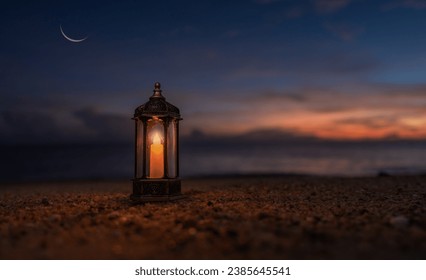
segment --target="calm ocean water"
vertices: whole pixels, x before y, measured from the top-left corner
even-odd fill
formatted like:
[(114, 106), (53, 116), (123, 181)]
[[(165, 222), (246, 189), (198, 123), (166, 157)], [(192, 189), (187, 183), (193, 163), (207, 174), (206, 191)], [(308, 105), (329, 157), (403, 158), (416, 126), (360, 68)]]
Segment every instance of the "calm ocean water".
[[(407, 174), (426, 173), (426, 143), (421, 142), (349, 143), (291, 143), (276, 145), (246, 145), (242, 147), (235, 144), (219, 145), (203, 144), (181, 145), (181, 177), (209, 175), (266, 173), (294, 173), (324, 175), (360, 176), (369, 175), (375, 175), (379, 172), (386, 172), (392, 174)], [(90, 145), (44, 146), (0, 147), (1, 158), (0, 163), (0, 182), (15, 181), (36, 181), (74, 179), (130, 179), (133, 175), (133, 144), (128, 144), (113, 145)]]

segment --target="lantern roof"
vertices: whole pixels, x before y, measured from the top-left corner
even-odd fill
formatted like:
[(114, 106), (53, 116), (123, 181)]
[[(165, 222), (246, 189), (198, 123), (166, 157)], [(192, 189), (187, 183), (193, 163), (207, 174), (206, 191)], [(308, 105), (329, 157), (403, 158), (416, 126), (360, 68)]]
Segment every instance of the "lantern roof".
[(154, 94), (150, 97), (149, 101), (143, 104), (136, 108), (135, 112), (134, 117), (167, 117), (176, 118), (180, 119), (181, 118), (179, 109), (175, 106), (166, 101), (162, 94), (161, 85), (159, 82), (156, 82), (154, 86)]

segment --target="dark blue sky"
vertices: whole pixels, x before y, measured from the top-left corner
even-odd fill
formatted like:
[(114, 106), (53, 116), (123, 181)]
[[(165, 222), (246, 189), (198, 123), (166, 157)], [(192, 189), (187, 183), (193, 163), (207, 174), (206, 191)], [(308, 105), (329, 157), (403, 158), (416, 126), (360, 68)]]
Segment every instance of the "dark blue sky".
[[(327, 139), (402, 138), (426, 138), (426, 5), (425, 1), (411, 0), (369, 1), (365, 0), (247, 0), (243, 1), (42, 1), (11, 1), (1, 7), (0, 82), (0, 135), (3, 142), (53, 142), (115, 140), (131, 139), (131, 118), (134, 108), (146, 101), (151, 94), (154, 82), (161, 81), (167, 100), (180, 107), (184, 118), (182, 129), (183, 135), (197, 129), (211, 134), (236, 134), (259, 129), (278, 130), (297, 136), (313, 136)], [(76, 39), (90, 36), (80, 44), (67, 41), (60, 33), (60, 24), (68, 36)]]

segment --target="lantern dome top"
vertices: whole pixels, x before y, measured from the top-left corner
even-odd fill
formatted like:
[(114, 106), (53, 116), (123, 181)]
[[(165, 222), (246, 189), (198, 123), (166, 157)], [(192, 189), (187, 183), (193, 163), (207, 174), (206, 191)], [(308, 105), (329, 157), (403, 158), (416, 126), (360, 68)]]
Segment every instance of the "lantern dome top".
[(181, 118), (179, 109), (175, 106), (166, 101), (162, 94), (161, 85), (159, 82), (156, 82), (154, 86), (153, 94), (150, 98), (149, 101), (143, 104), (136, 108), (134, 116), (135, 117), (167, 117), (180, 119)]

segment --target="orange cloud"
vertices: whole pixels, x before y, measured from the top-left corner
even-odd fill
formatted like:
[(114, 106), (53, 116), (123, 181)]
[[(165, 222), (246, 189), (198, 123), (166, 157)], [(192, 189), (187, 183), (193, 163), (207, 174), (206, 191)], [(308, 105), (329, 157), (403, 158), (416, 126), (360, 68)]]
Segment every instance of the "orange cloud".
[(426, 139), (426, 99), (420, 94), (425, 89), (421, 87), (401, 88), (370, 88), (359, 89), (359, 93), (355, 92), (347, 93), (329, 90), (302, 89), (298, 91), (275, 93), (267, 92), (256, 95), (250, 94), (245, 97), (237, 97), (217, 98), (208, 103), (212, 106), (210, 110), (192, 112), (186, 119), (187, 132), (191, 129), (196, 128), (212, 134), (236, 134), (261, 129), (281, 129), (300, 136), (311, 136), (324, 139), (345, 139), (349, 140), (364, 139), (386, 139), (390, 138), (409, 139)]

